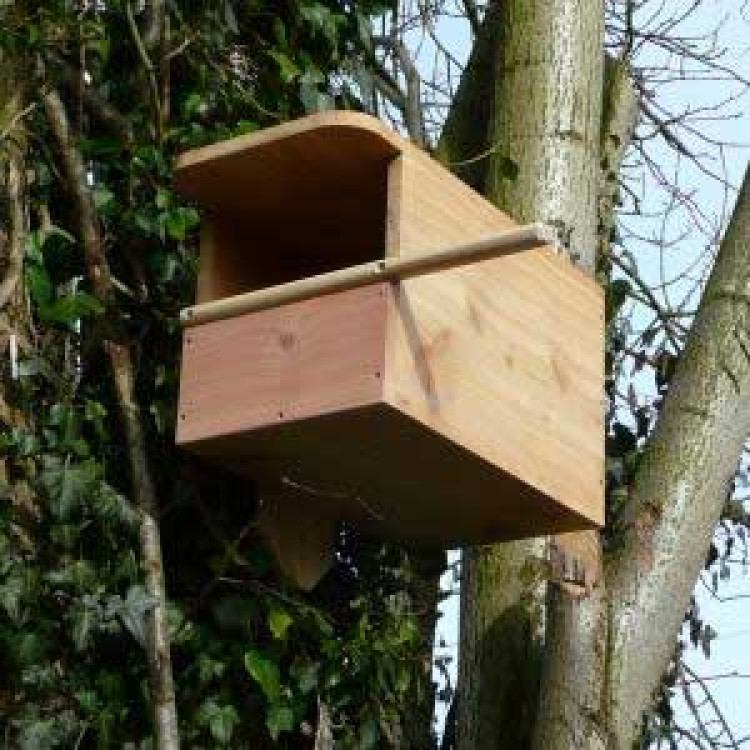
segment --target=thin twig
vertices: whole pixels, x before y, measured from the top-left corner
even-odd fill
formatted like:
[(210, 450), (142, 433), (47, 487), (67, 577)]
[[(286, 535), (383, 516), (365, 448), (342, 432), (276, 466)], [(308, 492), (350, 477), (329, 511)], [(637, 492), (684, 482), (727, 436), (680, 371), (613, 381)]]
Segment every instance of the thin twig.
[(157, 82), (156, 71), (134, 17), (132, 7), (130, 1), (126, 0), (125, 5), (125, 10), (129, 28), (140, 59), (145, 69), (149, 84), (154, 109), (156, 118), (157, 128), (161, 137), (162, 124), (163, 120), (162, 115), (162, 107), (158, 81)]
[(9, 234), (7, 242), (7, 264), (4, 278), (0, 284), (0, 309), (5, 308), (13, 297), (23, 273), (23, 265), (25, 234), (25, 161), (23, 155), (14, 147), (8, 158), (6, 189), (9, 219)]

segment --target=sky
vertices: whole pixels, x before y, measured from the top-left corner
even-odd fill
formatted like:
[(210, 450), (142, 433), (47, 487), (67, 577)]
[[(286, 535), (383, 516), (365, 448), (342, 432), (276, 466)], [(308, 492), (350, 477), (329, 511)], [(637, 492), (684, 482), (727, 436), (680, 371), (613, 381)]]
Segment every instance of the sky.
[[(652, 47), (643, 47), (636, 60), (640, 66), (668, 66), (675, 80), (658, 88), (655, 102), (675, 112), (688, 113), (692, 123), (713, 140), (729, 145), (722, 149), (683, 133), (686, 147), (700, 157), (714, 177), (695, 167), (656, 139), (649, 147), (649, 154), (665, 177), (676, 178), (684, 200), (675, 202), (660, 186), (657, 171), (629, 169), (630, 187), (640, 196), (642, 216), (623, 215), (622, 235), (628, 237), (626, 247), (636, 257), (643, 280), (660, 288), (657, 294), (671, 306), (691, 313), (695, 308), (700, 288), (736, 197), (736, 188), (741, 182), (750, 154), (750, 95), (733, 100), (743, 88), (740, 84), (702, 75), (703, 80), (688, 80), (689, 72), (678, 59)], [(721, 581), (716, 595), (711, 590), (710, 575), (695, 591), (701, 615), (718, 634), (711, 644), (710, 660), (698, 649), (689, 649), (686, 661), (704, 679), (738, 742), (750, 737), (750, 575), (741, 564), (732, 564), (728, 581)], [(715, 45), (727, 51), (720, 62), (750, 81), (750, 11), (744, 7), (747, 0), (704, 0), (698, 9), (675, 30), (690, 44), (718, 27)], [(451, 673), (455, 682), (458, 638), (458, 596), (446, 600), (437, 631), (437, 654), (452, 657)], [(461, 63), (471, 50), (467, 24), (457, 20), (442, 20), (435, 29), (439, 39)], [(670, 0), (666, 4), (654, 2), (645, 6), (638, 21), (648, 17), (658, 5), (664, 5), (673, 16), (691, 4), (683, 0)], [(415, 35), (410, 41), (420, 49), (420, 66), (424, 69), (433, 61), (433, 44)], [(638, 381), (638, 398), (643, 404), (654, 397), (653, 382), (645, 376)], [(674, 702), (680, 722), (692, 729), (696, 727), (681, 698)], [(697, 689), (694, 696), (705, 704), (703, 712), (709, 731), (717, 729), (716, 717)], [(648, 322), (644, 310), (634, 306), (631, 317), (634, 332)], [(666, 235), (670, 245), (664, 253), (657, 252), (647, 239)], [(708, 107), (729, 99), (719, 120)], [(444, 587), (454, 590), (458, 587), (451, 570), (444, 578)], [(445, 706), (438, 705), (438, 725), (444, 720)], [(659, 25), (659, 19), (650, 19), (652, 29)], [(455, 562), (459, 553), (453, 552), (450, 559)]]
[[(644, 191), (644, 217), (639, 220), (625, 218), (623, 222), (645, 235), (661, 232), (664, 226), (669, 238), (683, 238), (662, 256), (645, 244), (631, 241), (629, 246), (637, 258), (642, 276), (653, 285), (670, 280), (664, 291), (676, 307), (684, 300), (684, 310), (695, 310), (699, 288), (696, 283), (707, 269), (704, 259), (715, 251), (736, 197), (736, 191), (727, 189), (716, 179), (687, 164), (685, 159), (676, 159), (674, 152), (661, 144), (654, 148), (654, 159), (661, 163), (666, 174), (677, 174), (683, 191), (695, 196), (693, 209), (669, 213), (669, 201), (653, 180), (647, 181)], [(690, 649), (685, 660), (706, 682), (738, 743), (745, 739), (750, 743), (750, 577), (742, 564), (729, 565), (730, 579), (720, 583), (716, 596), (711, 590), (711, 576), (706, 575), (695, 591), (701, 617), (717, 631), (717, 637), (711, 642), (711, 658), (706, 658), (701, 649)], [(723, 112), (729, 119), (696, 122), (696, 126), (716, 140), (729, 144), (722, 158), (717, 150), (695, 139), (686, 143), (692, 152), (706, 155), (705, 162), (735, 187), (741, 183), (750, 156), (750, 97), (745, 95), (727, 105)], [(720, 25), (716, 45), (727, 50), (723, 64), (750, 80), (750, 18), (741, 0), (704, 0), (700, 8), (680, 30), (681, 35), (698, 37)], [(700, 109), (736, 96), (743, 88), (740, 84), (711, 80), (694, 81), (679, 80), (658, 92), (662, 102), (675, 112), (694, 111), (696, 117), (711, 116), (711, 111), (700, 114)], [(696, 701), (705, 704), (704, 716), (709, 732), (719, 731), (716, 716), (698, 684), (692, 686)], [(696, 724), (681, 697), (674, 702), (680, 722), (698, 732)], [(668, 60), (665, 55), (646, 49), (641, 58), (642, 64), (661, 64)], [(650, 384), (642, 384), (642, 399), (651, 398)], [(675, 59), (668, 63), (678, 73), (681, 68)], [(684, 740), (681, 747), (694, 747), (691, 742)], [(744, 553), (740, 549), (735, 557), (741, 558)]]

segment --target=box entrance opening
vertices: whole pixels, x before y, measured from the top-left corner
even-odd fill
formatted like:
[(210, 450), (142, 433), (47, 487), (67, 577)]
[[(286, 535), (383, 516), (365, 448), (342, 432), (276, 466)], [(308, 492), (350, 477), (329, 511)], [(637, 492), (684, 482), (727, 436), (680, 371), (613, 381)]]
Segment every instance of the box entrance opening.
[(336, 126), (322, 130), (305, 130), (266, 142), (254, 135), (251, 149), (240, 139), (199, 150), (193, 160), (180, 165), (177, 184), (182, 193), (199, 201), (209, 211), (201, 243), (201, 265), (197, 293), (198, 304), (335, 270), (385, 257), (389, 166), (398, 153), (394, 146), (379, 134)]

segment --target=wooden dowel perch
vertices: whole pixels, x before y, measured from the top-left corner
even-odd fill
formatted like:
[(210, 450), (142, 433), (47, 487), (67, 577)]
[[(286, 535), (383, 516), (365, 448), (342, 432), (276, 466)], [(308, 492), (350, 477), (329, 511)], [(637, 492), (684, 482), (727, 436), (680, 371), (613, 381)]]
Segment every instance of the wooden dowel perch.
[(316, 297), (387, 281), (397, 281), (448, 269), (547, 245), (556, 246), (557, 236), (553, 228), (540, 222), (516, 228), (475, 241), (446, 248), (435, 252), (382, 259), (302, 279), (185, 308), (180, 315), (182, 326), (188, 327), (271, 308)]

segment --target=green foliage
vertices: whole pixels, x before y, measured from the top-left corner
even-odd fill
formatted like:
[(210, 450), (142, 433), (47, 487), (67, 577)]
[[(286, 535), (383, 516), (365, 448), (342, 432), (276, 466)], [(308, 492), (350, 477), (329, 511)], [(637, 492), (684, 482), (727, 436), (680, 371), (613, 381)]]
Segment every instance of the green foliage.
[[(173, 446), (179, 354), (178, 310), (193, 298), (199, 213), (176, 195), (171, 184), (172, 159), (181, 150), (261, 128), (304, 112), (357, 104), (333, 85), (333, 76), (357, 59), (362, 28), (389, 3), (300, 0), (170, 2), (170, 39), (147, 50), (155, 64), (148, 68), (128, 27), (126, 2), (89, 3), (82, 9), (57, 1), (0, 5), (0, 56), (20, 71), (30, 106), (24, 123), (29, 136), (29, 231), (25, 245), (24, 281), (29, 305), (14, 312), (20, 344), (16, 373), (5, 372), (0, 414), (0, 472), (3, 500), (0, 509), (0, 715), (8, 748), (151, 747), (150, 710), (144, 647), (146, 619), (153, 603), (144, 589), (138, 542), (139, 511), (132, 506), (127, 444), (103, 351), (109, 340), (127, 344), (137, 372), (136, 393), (160, 502), (178, 707), (184, 746), (192, 748), (312, 747), (321, 704), (328, 710), (340, 747), (382, 747), (399, 742), (412, 701), (429, 694), (424, 672), (425, 643), (410, 605), (411, 570), (405, 554), (342, 534), (339, 563), (313, 595), (302, 597), (286, 586), (253, 528), (256, 503), (252, 488), (179, 455)], [(109, 300), (98, 299), (90, 282), (78, 224), (79, 209), (65, 180), (40, 98), (49, 87), (59, 88), (90, 178), (91, 192), (116, 290)]]

